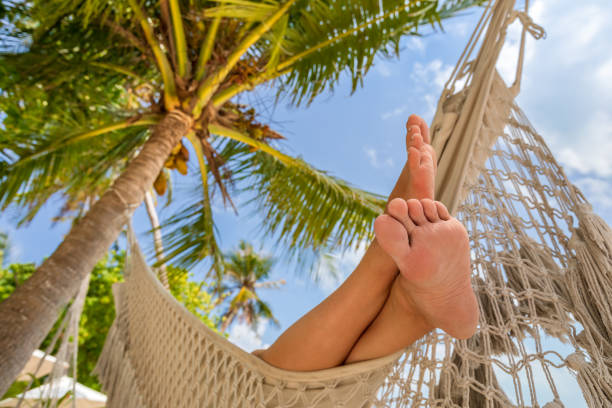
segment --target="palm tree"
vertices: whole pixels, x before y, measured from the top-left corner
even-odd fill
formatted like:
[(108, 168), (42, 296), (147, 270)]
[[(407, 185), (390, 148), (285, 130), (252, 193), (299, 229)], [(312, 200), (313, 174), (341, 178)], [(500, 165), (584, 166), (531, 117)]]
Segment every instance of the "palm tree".
[(268, 277), (273, 264), (272, 258), (259, 255), (253, 250), (253, 246), (241, 240), (239, 244), (239, 249), (229, 254), (228, 259), (224, 266), (224, 272), (223, 285), (221, 289), (221, 299), (229, 298), (227, 310), (221, 315), (222, 323), (220, 329), (224, 333), (235, 319), (245, 322), (255, 328), (262, 317), (268, 319), (278, 326), (278, 321), (273, 315), (270, 307), (266, 302), (262, 301), (257, 293), (257, 288), (276, 288), (284, 284), (286, 280), (270, 281), (265, 281)]
[[(69, 209), (88, 208), (56, 250), (17, 291), (0, 305), (0, 395), (4, 392), (32, 352), (38, 346), (83, 279), (110, 246), (154, 182), (160, 193), (169, 169), (186, 174), (184, 141), (193, 144), (201, 191), (167, 222), (166, 247), (168, 257), (187, 267), (207, 257), (220, 271), (221, 255), (216, 242), (210, 195), (216, 192), (230, 205), (232, 192), (251, 191), (266, 215), (264, 229), (286, 238), (288, 247), (315, 249), (331, 245), (344, 245), (369, 234), (369, 225), (384, 203), (380, 197), (360, 191), (278, 150), (273, 141), (281, 136), (259, 121), (251, 108), (235, 103), (237, 95), (273, 80), (280, 96), (288, 95), (293, 103), (307, 102), (335, 85), (343, 71), (350, 76), (355, 89), (373, 63), (375, 55), (398, 53), (401, 36), (417, 33), (420, 25), (433, 24), (483, 0), (396, 0), (382, 1), (318, 0), (257, 1), (253, 0), (81, 0), (3, 0), (0, 15), (0, 109), (5, 116), (0, 131), (0, 205), (25, 207), (27, 222), (50, 197), (64, 196)], [(94, 205), (78, 206), (83, 200)]]
[(8, 236), (5, 232), (0, 232), (0, 268), (2, 268), (7, 257), (7, 253), (9, 248), (9, 241)]

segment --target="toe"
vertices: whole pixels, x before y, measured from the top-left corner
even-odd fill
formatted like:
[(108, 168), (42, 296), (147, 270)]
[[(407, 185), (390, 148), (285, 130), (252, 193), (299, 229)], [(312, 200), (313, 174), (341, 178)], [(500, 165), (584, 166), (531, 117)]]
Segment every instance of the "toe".
[(410, 126), (414, 126), (415, 125), (419, 126), (421, 135), (423, 136), (423, 140), (427, 143), (429, 144), (430, 142), (429, 133), (429, 129), (427, 123), (420, 116), (413, 114), (408, 118), (408, 120), (406, 124), (407, 129), (410, 129)]
[(427, 199), (420, 200), (424, 213), (427, 219), (432, 223), (440, 221), (440, 219), (438, 215), (438, 212), (437, 207), (433, 200)]
[[(423, 139), (421, 133), (420, 127), (416, 125), (408, 126), (407, 124), (407, 128), (406, 143), (408, 149), (412, 146), (419, 148), (423, 143)], [(420, 144), (415, 144), (415, 138), (417, 135), (420, 141), (421, 141)]]
[(438, 215), (440, 219), (445, 221), (450, 219), (451, 218), (450, 214), (448, 210), (444, 204), (436, 200), (435, 204), (437, 208)]
[(421, 203), (419, 200), (413, 199), (407, 200), (408, 208), (408, 212), (410, 217), (415, 224), (419, 226), (425, 224), (429, 222), (426, 217)]
[(421, 155), (420, 156), (420, 166), (425, 167), (430, 167), (428, 168), (434, 169), (434, 161), (429, 149), (426, 148), (427, 145), (424, 145), (420, 150)]
[(410, 142), (409, 147), (414, 147), (420, 150), (425, 146), (423, 139), (420, 133), (413, 133)]
[(374, 229), (377, 241), (384, 251), (397, 263), (406, 256), (406, 251), (410, 251), (408, 232), (401, 223), (390, 215), (383, 214), (376, 218), (374, 225)]
[(395, 218), (399, 220), (406, 217), (408, 213), (408, 208), (405, 200), (399, 198), (395, 198), (389, 202), (387, 206), (387, 210), (388, 214)]
[(388, 204), (387, 209), (388, 214), (400, 222), (401, 222), (409, 234), (415, 229), (415, 225), (410, 218), (408, 212), (408, 207), (407, 202), (403, 199), (399, 198), (395, 198)]
[(411, 171), (415, 171), (420, 166), (421, 160), (421, 151), (414, 147), (410, 147), (408, 151), (408, 159), (409, 167)]

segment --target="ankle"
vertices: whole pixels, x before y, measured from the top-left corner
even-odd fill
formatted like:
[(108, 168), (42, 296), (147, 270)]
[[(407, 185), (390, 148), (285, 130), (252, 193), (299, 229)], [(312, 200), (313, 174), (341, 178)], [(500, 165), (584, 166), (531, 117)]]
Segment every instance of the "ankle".
[(361, 261), (353, 274), (362, 275), (367, 279), (368, 285), (372, 290), (383, 289), (387, 294), (399, 272), (395, 263), (389, 255), (383, 250), (375, 239), (374, 239), (366, 251)]
[(435, 326), (429, 323), (426, 317), (416, 306), (414, 302), (406, 290), (401, 287), (401, 276), (398, 276), (394, 283), (389, 296), (390, 306), (398, 316), (402, 318), (397, 321), (402, 321), (409, 329), (415, 341), (435, 329)]

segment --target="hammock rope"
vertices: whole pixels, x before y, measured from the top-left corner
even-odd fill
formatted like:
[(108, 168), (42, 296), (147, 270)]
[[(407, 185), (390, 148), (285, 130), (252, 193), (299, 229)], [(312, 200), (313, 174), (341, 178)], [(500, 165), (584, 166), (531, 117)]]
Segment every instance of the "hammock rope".
[[(541, 39), (545, 31), (531, 21), (526, 11), (514, 11), (515, 0), (499, 0), (489, 3), (443, 91), (432, 126), (432, 143), (439, 157), (436, 196), (465, 224), (471, 239), (473, 282), (481, 313), (478, 332), (469, 340), (455, 340), (440, 331), (432, 332), (407, 349), (385, 358), (315, 372), (297, 373), (277, 369), (243, 351), (201, 324), (162, 287), (147, 265), (132, 234), (126, 271), (128, 278), (114, 288), (117, 313), (96, 370), (109, 397), (108, 407), (379, 407), (564, 407), (562, 391), (554, 378), (574, 376), (588, 407), (612, 407), (612, 309), (608, 297), (612, 290), (612, 231), (593, 211), (581, 192), (572, 185), (544, 142), (514, 100), (520, 88), (526, 33)], [(523, 24), (515, 81), (508, 87), (495, 68), (509, 25), (517, 20)]]

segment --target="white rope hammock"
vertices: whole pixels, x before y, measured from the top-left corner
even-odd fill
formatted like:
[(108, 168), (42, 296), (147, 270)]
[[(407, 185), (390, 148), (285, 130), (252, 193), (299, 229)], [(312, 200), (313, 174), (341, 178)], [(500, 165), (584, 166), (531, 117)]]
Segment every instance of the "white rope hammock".
[[(497, 0), (486, 9), (441, 96), (432, 127), (432, 142), (439, 156), (436, 195), (468, 228), (472, 244), (473, 285), (478, 295), (481, 315), (478, 332), (470, 340), (455, 340), (437, 330), (402, 352), (375, 360), (314, 372), (291, 372), (278, 369), (236, 347), (200, 323), (163, 288), (149, 269), (132, 235), (125, 281), (115, 287), (117, 315), (96, 370), (109, 396), (108, 407), (379, 407), (564, 407), (554, 375), (562, 371), (574, 375), (588, 407), (612, 407), (612, 309), (608, 298), (612, 292), (612, 231), (596, 214), (576, 187), (571, 184), (545, 144), (514, 101), (519, 90), (526, 33), (539, 38), (544, 32), (523, 12), (514, 11), (514, 0)], [(518, 19), (523, 26), (516, 80), (509, 88), (494, 69), (509, 25)], [(564, 354), (548, 348), (553, 338), (566, 343), (572, 351)]]

